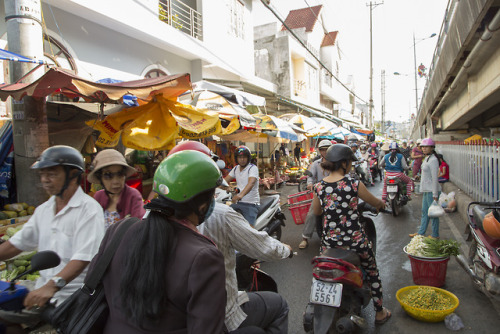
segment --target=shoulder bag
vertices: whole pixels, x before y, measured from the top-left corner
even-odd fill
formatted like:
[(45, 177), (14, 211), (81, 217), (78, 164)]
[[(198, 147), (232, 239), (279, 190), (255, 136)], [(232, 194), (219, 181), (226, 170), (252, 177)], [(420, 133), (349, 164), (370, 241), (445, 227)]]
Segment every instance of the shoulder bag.
[(84, 285), (76, 291), (58, 307), (50, 307), (43, 312), (42, 316), (43, 320), (50, 324), (56, 329), (58, 333), (67, 334), (87, 334), (102, 333), (109, 314), (109, 310), (101, 281), (120, 243), (123, 236), (132, 224), (140, 220), (134, 217), (123, 220), (114, 235), (110, 243), (96, 263), (92, 271), (87, 276)]

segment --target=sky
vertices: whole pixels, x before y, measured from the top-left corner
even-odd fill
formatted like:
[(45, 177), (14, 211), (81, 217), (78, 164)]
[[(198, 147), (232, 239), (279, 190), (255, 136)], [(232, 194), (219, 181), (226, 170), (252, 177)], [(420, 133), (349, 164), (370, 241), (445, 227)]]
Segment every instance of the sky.
[[(416, 113), (413, 34), (416, 41), (415, 47), (417, 68), (422, 62), (428, 69), (431, 63), (449, 0), (378, 0), (371, 3), (383, 3), (373, 7), (372, 15), (373, 57), (373, 84), (374, 120), (381, 120), (381, 71), (385, 69), (385, 119), (400, 122), (408, 121), (412, 113)], [(354, 76), (356, 94), (364, 100), (369, 102), (370, 90), (370, 1), (364, 0), (271, 0), (271, 5), (284, 20), (290, 10), (323, 4), (324, 6), (322, 13), (327, 31), (340, 31), (337, 39), (343, 56), (340, 80), (346, 83), (348, 74)], [(259, 2), (254, 2), (254, 24), (258, 25), (276, 21), (274, 15)], [(419, 99), (425, 85), (425, 78), (417, 78)], [(436, 37), (429, 38), (434, 32)], [(401, 75), (393, 75), (394, 71)]]

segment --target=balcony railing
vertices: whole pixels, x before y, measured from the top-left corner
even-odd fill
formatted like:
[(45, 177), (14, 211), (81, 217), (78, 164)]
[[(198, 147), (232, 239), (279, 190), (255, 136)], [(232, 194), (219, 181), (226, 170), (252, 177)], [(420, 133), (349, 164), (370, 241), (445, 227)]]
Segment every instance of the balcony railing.
[(177, 29), (191, 36), (200, 40), (203, 40), (202, 15), (192, 8), (178, 0), (159, 0), (159, 19)]

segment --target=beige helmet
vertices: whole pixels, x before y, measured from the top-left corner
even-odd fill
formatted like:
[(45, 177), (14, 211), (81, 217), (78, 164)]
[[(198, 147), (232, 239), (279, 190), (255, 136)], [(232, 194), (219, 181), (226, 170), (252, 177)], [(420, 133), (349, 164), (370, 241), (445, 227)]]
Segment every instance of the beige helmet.
[(89, 182), (98, 184), (101, 183), (100, 179), (96, 173), (103, 168), (114, 165), (120, 165), (124, 167), (126, 172), (126, 177), (133, 175), (136, 171), (134, 168), (128, 165), (123, 154), (113, 149), (105, 149), (97, 154), (94, 160), (91, 165), (91, 171), (87, 177)]
[(330, 147), (332, 144), (330, 140), (324, 139), (320, 141), (318, 145), (318, 149), (321, 148), (326, 147)]

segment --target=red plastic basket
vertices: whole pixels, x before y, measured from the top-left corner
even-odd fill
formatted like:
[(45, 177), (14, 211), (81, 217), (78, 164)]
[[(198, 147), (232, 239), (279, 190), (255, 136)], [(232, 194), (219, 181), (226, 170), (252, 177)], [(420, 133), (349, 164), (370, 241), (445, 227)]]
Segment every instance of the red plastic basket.
[(303, 201), (299, 203), (290, 205), (289, 209), (292, 215), (293, 221), (294, 219), (295, 224), (299, 225), (305, 223), (305, 220), (310, 208), (312, 201), (312, 199), (304, 201)]
[(293, 194), (288, 196), (288, 204), (290, 205), (295, 204), (299, 204), (297, 203), (302, 202), (308, 200), (312, 200), (313, 196), (313, 192), (309, 190), (307, 191), (301, 192)]
[(434, 260), (428, 260), (409, 256), (411, 264), (413, 280), (415, 284), (420, 285), (425, 285), (437, 287), (442, 287), (445, 283), (446, 274), (447, 270), (447, 264), (449, 260), (449, 257), (444, 259)]

